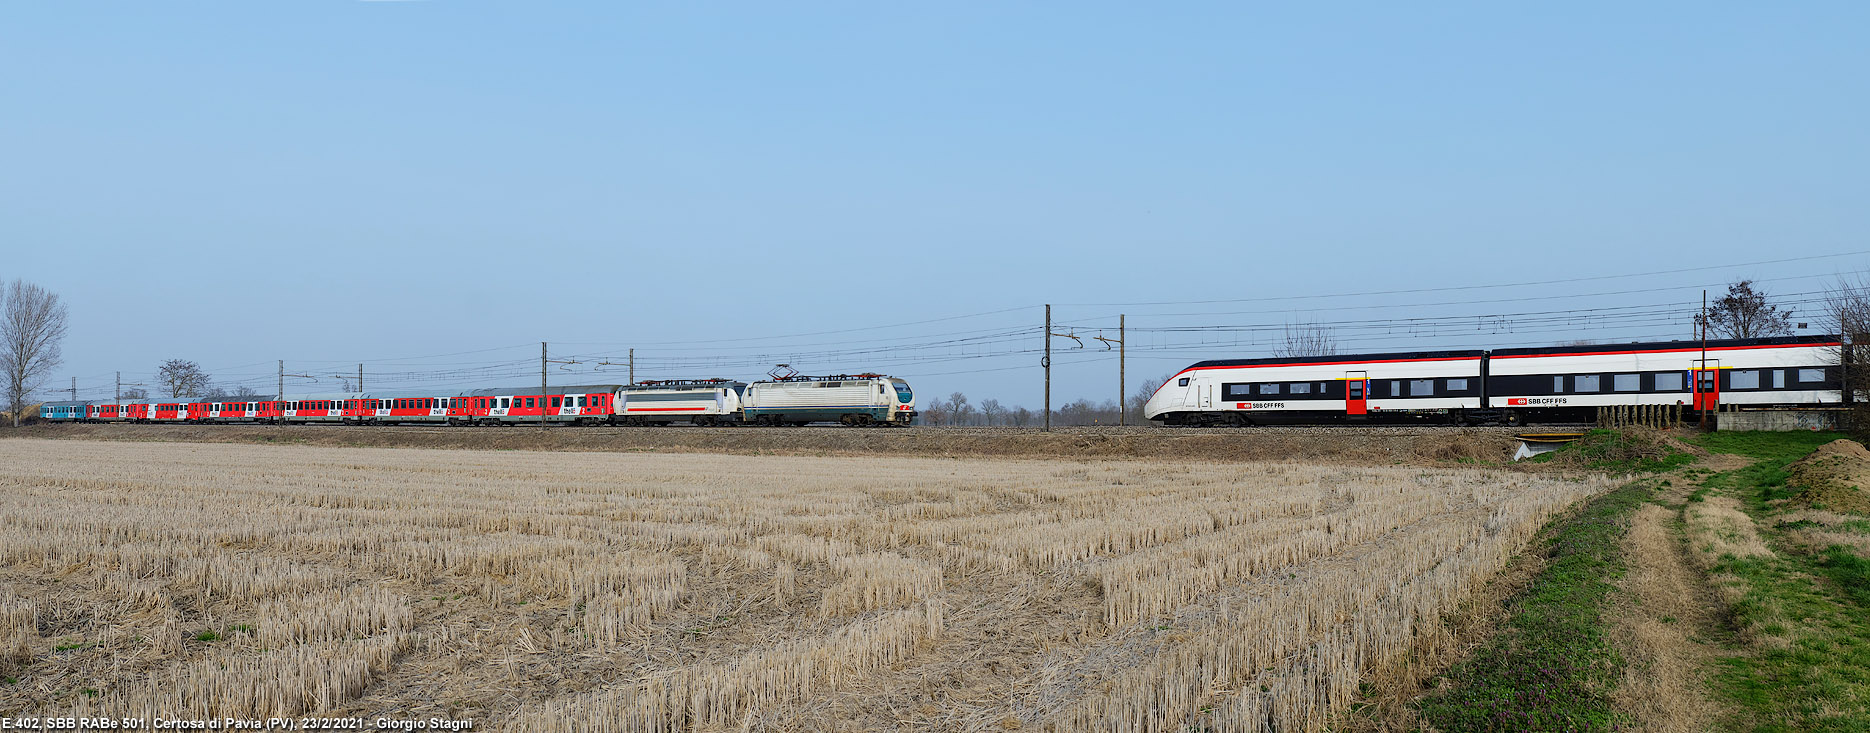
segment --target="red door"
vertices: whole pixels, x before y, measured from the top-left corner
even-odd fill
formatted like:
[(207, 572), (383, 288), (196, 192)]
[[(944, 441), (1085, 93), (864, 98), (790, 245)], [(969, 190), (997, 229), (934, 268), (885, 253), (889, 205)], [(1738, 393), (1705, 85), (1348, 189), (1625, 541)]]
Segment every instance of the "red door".
[(1365, 372), (1347, 372), (1345, 383), (1346, 393), (1346, 414), (1359, 416), (1367, 414), (1367, 381)]
[(1696, 410), (1718, 411), (1719, 397), (1719, 371), (1718, 362), (1710, 360), (1701, 368), (1692, 370), (1694, 374), (1694, 383), (1693, 406)]

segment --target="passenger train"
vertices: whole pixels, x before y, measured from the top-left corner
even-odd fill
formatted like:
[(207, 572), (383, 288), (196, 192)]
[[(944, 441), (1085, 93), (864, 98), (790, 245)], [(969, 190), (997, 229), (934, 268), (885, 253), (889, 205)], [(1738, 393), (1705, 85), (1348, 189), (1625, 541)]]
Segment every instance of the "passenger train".
[(54, 422), (225, 423), (342, 424), (353, 425), (408, 424), (471, 426), (515, 424), (606, 425), (665, 425), (680, 422), (704, 426), (740, 425), (799, 426), (814, 422), (836, 422), (850, 426), (907, 425), (916, 417), (914, 394), (907, 381), (877, 373), (816, 377), (788, 376), (750, 383), (722, 379), (650, 381), (626, 385), (590, 385), (477, 389), (450, 393), (436, 391), (288, 395), (286, 399), (146, 402), (142, 401), (48, 402), (41, 406), (41, 418)]
[(1455, 350), (1315, 357), (1216, 360), (1196, 363), (1168, 379), (1145, 404), (1144, 417), (1163, 425), (1234, 425), (1374, 421), (1444, 420), (1457, 424), (1591, 421), (1596, 408), (1648, 405), (1678, 406), (1686, 413), (1721, 410), (1723, 406), (1816, 406), (1842, 403), (1837, 336), (1797, 336), (1730, 340), (1687, 341), (1478, 350)]

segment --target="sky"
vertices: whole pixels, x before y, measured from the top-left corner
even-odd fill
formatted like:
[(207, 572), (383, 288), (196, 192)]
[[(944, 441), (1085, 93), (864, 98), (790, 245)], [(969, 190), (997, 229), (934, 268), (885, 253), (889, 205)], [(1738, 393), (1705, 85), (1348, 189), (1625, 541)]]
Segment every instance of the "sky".
[(8, 3), (0, 24), (0, 279), (27, 278), (61, 294), (72, 318), (54, 388), (109, 399), (117, 375), (146, 384), (165, 358), (196, 360), (222, 383), (272, 391), (283, 358), (293, 393), (338, 391), (361, 362), (372, 391), (536, 384), (540, 341), (551, 343), (555, 383), (618, 383), (631, 347), (639, 378), (759, 377), (779, 361), (810, 374), (875, 371), (909, 378), (923, 396), (953, 391), (1038, 408), (1044, 304), (1053, 303), (1056, 337), (1053, 403), (1117, 396), (1118, 360), (1099, 343), (1125, 314), (1129, 387), (1201, 359), (1267, 356), (1288, 323), (1321, 323), (1347, 352), (1687, 338), (1700, 289), (1750, 277), (1799, 313), (1837, 274), (1869, 270), (1870, 5), (1859, 2), (1567, 3), (1542, 9), (1493, 3), (905, 3), (305, 2)]

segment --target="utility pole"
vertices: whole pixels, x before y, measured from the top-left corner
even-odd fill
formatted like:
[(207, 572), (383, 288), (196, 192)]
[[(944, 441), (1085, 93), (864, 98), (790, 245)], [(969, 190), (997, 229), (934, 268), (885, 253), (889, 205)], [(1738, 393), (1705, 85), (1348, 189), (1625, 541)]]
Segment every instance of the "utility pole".
[(71, 391), (72, 401), (77, 401), (77, 389), (76, 378), (75, 375), (72, 379), (72, 385), (70, 391)]
[(114, 401), (117, 402), (121, 402), (121, 373), (119, 370), (116, 374), (116, 381)]
[(276, 400), (279, 416), (276, 422), (277, 425), (284, 426), (285, 424), (284, 414), (285, 410), (284, 391), (284, 373), (283, 360), (278, 360), (278, 390), (276, 396)]
[(1044, 354), (1042, 361), (1045, 373), (1044, 400), (1044, 414), (1043, 431), (1050, 432), (1051, 404), (1051, 304), (1045, 304), (1045, 331)]
[(633, 385), (635, 384), (634, 373), (634, 349), (630, 347), (628, 355), (628, 361), (629, 365), (628, 370), (628, 375), (629, 383)]
[[(540, 426), (542, 431), (547, 429), (547, 410), (550, 402), (548, 393), (547, 376), (547, 367), (548, 363), (575, 364), (580, 362), (573, 360), (550, 360), (547, 355), (547, 343), (541, 341), (541, 393), (539, 398), (540, 418)], [(571, 399), (571, 395), (567, 394), (564, 399)]]
[[(1701, 371), (1696, 374), (1696, 387), (1697, 407), (1702, 408), (1706, 406), (1706, 400), (1700, 398), (1700, 379), (1702, 375), (1707, 373), (1706, 347), (1707, 319), (1707, 293), (1704, 288), (1702, 295), (1702, 302), (1701, 311), (1697, 319), (1699, 323), (1701, 332), (1701, 356), (1700, 363)], [(1703, 409), (1698, 409), (1700, 429), (1705, 432), (1707, 428), (1707, 411)], [(1718, 386), (1718, 371), (1712, 376)]]
[(357, 390), (360, 394), (364, 391), (363, 370), (363, 366), (360, 362), (358, 366), (357, 379)]

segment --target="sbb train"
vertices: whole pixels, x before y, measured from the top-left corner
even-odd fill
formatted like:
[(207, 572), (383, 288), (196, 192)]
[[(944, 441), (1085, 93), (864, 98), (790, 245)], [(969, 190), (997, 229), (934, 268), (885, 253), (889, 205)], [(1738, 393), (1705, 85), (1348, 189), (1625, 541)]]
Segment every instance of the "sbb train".
[(917, 415), (913, 391), (904, 379), (868, 373), (819, 377), (793, 376), (749, 383), (722, 379), (653, 381), (626, 385), (586, 385), (555, 387), (492, 388), (454, 392), (361, 393), (289, 395), (287, 399), (148, 402), (45, 402), (40, 417), (56, 422), (224, 423), (492, 425), (541, 423), (572, 425), (668, 425), (679, 421), (701, 426), (736, 425), (799, 426), (814, 422), (836, 422), (851, 426), (908, 425)]
[(1689, 414), (1732, 406), (1822, 406), (1842, 403), (1842, 376), (1838, 358), (1840, 339), (1834, 335), (1721, 340), (1667, 342), (1202, 361), (1180, 371), (1161, 386), (1145, 404), (1145, 417), (1164, 425), (1234, 425), (1371, 421), (1446, 420), (1456, 424), (1590, 421), (1599, 407), (1674, 405)]

